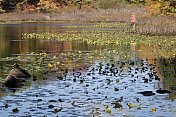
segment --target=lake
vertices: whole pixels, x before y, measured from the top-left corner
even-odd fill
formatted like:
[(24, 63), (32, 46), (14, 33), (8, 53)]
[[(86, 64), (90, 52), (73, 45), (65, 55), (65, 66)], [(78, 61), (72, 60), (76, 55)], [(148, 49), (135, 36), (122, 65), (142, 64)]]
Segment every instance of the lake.
[[(14, 24), (0, 24), (0, 85), (0, 116), (7, 117), (15, 116), (20, 117), (40, 117), (44, 116), (51, 117), (57, 116), (62, 117), (89, 117), (98, 116), (105, 117), (109, 116), (120, 117), (147, 117), (151, 116), (156, 117), (176, 117), (176, 111), (175, 94), (176, 87), (175, 58), (168, 54), (175, 49), (175, 46), (162, 49), (155, 48), (155, 45), (144, 45), (132, 43), (129, 45), (116, 45), (112, 44), (108, 45), (98, 45), (90, 44), (80, 41), (63, 41), (51, 40), (46, 38), (38, 39), (26, 39), (22, 38), (22, 33), (58, 33), (62, 34), (85, 30), (89, 32), (94, 30), (103, 32), (108, 31), (116, 31), (125, 30), (127, 27), (114, 27), (88, 28), (98, 23), (94, 23), (44, 22), (28, 22), (20, 23)], [(8, 88), (3, 86), (2, 84), (15, 63), (17, 63), (31, 74), (31, 78), (25, 80), (22, 86), (17, 88)], [(158, 92), (160, 91), (167, 91), (165, 92)]]

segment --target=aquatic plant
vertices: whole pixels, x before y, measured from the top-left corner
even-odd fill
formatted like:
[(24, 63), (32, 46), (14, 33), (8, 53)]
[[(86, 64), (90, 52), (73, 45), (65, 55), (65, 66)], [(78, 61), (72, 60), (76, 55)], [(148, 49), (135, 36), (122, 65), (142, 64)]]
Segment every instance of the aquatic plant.
[(106, 108), (106, 113), (111, 113), (111, 108)]
[(130, 110), (132, 108), (135, 106), (131, 103), (128, 104)]
[(139, 44), (146, 45), (152, 45), (156, 47), (159, 46), (165, 47), (174, 45), (175, 43), (176, 45), (176, 37), (172, 36), (168, 37), (164, 36), (150, 36), (140, 35), (136, 34), (128, 33), (128, 31), (99, 31), (95, 30), (91, 31), (87, 30), (83, 30), (79, 31), (74, 31), (63, 33), (23, 33), (22, 36), (23, 39), (52, 39), (60, 41), (83, 41), (87, 43), (87, 44), (96, 45), (112, 45), (110, 44), (117, 45), (135, 45)]
[(156, 111), (156, 108), (152, 108), (152, 111)]
[[(127, 82), (127, 85), (122, 85), (125, 79), (130, 80), (133, 84), (137, 78), (141, 82), (142, 78), (138, 78), (136, 76), (132, 76), (134, 72), (141, 73), (149, 73), (153, 74), (153, 69), (146, 68), (144, 64), (145, 61), (141, 60), (134, 61), (130, 61), (129, 51), (122, 52), (117, 48), (115, 49), (103, 49), (95, 50), (88, 52), (76, 50), (70, 51), (66, 51), (53, 55), (44, 52), (40, 53), (32, 53), (25, 55), (14, 57), (3, 58), (2, 60), (9, 62), (17, 61), (23, 65), (28, 69), (30, 69), (35, 73), (39, 72), (47, 76), (51, 75), (55, 78), (55, 82), (63, 82), (63, 87), (73, 90), (77, 87), (69, 84), (64, 86), (65, 82), (70, 81), (69, 82), (80, 85), (86, 89), (91, 89), (81, 92), (85, 95), (86, 99), (84, 99), (85, 103), (90, 103), (88, 100), (91, 100), (92, 110), (89, 114), (96, 116), (96, 115), (105, 116), (117, 115), (116, 111), (120, 112), (123, 108), (124, 111), (134, 111), (139, 111), (148, 108), (146, 104), (140, 96), (136, 99), (136, 96), (132, 97), (125, 95), (120, 96), (115, 94), (115, 98), (106, 94), (101, 94), (101, 91), (107, 90), (105, 91), (109, 92), (117, 93), (112, 89), (115, 88), (119, 90), (118, 94), (123, 90), (129, 91), (126, 87), (131, 82)], [(49, 114), (53, 113), (54, 114), (60, 114), (64, 113), (66, 109), (72, 108), (77, 107), (83, 101), (76, 100), (73, 96), (71, 100), (58, 97), (60, 99), (56, 100), (51, 98), (48, 103), (41, 103), (46, 102), (45, 98), (40, 96), (40, 94), (36, 93), (36, 97), (40, 97), (35, 100), (37, 103), (37, 108), (43, 108), (43, 104), (46, 104), (44, 107), (53, 111), (48, 111)], [(102, 95), (100, 99), (94, 100), (89, 98), (87, 99), (87, 95), (93, 93), (98, 93), (98, 95)], [(126, 56), (126, 59), (120, 58), (117, 61), (115, 57), (119, 55)], [(140, 97), (140, 103), (144, 103), (142, 108), (138, 103), (136, 107), (136, 101), (139, 102)], [(101, 81), (104, 86), (94, 84), (95, 82), (99, 82)], [(61, 108), (57, 108), (57, 102), (61, 102)], [(76, 82), (82, 79), (83, 75), (85, 82)], [(91, 65), (90, 61), (96, 61), (95, 65)], [(81, 59), (82, 60), (86, 61), (85, 66), (82, 62), (80, 66)], [(148, 77), (146, 78), (149, 79), (154, 80), (154, 76)], [(104, 62), (104, 57), (109, 58), (108, 61)], [(62, 111), (62, 103), (64, 103), (63, 107), (64, 111), (60, 113), (58, 112)], [(47, 93), (53, 95), (52, 90)], [(40, 69), (35, 69), (36, 66), (40, 67)], [(127, 109), (125, 104), (129, 103)], [(60, 88), (59, 84), (57, 88), (59, 87), (59, 93), (61, 89)], [(74, 82), (73, 80), (76, 76), (76, 81)], [(69, 106), (68, 108), (66, 106), (67, 103)], [(80, 73), (86, 73), (81, 75)], [(146, 76), (146, 74), (140, 76)], [(87, 82), (91, 80), (93, 82)], [(136, 95), (139, 95), (136, 91)], [(135, 93), (134, 91), (130, 93)], [(46, 114), (45, 112), (41, 114)]]
[(57, 109), (59, 108), (55, 108), (54, 111), (51, 111), (55, 114), (57, 114), (57, 117), (58, 117), (58, 111), (59, 113), (62, 109), (63, 108)]

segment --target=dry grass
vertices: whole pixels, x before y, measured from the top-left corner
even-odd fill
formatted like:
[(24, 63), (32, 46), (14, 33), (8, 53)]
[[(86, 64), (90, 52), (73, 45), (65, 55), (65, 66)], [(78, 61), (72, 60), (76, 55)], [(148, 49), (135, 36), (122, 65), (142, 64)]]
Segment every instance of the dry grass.
[(134, 13), (138, 15), (145, 14), (145, 9), (141, 7), (126, 6), (125, 8), (113, 9), (102, 9), (86, 10), (77, 10), (73, 12), (63, 12), (63, 13), (59, 15), (56, 15), (52, 18), (54, 18), (62, 20), (71, 20), (88, 21), (106, 21), (123, 22), (128, 22), (130, 18), (130, 16)]
[(0, 14), (0, 21), (8, 21), (6, 22), (11, 21), (40, 21), (45, 20), (43, 21), (48, 20), (49, 20), (47, 16), (47, 14), (37, 13), (24, 13), (13, 12), (9, 13), (6, 13)]
[(62, 9), (57, 13), (46, 13), (48, 14), (40, 13), (21, 13), (17, 12), (0, 14), (0, 21), (80, 21), (99, 22), (124, 22), (128, 24), (130, 24), (130, 18), (134, 13), (136, 16), (136, 30), (139, 34), (158, 35), (175, 35), (176, 33), (176, 17), (157, 16), (153, 16), (147, 17), (145, 15), (147, 12), (144, 7), (140, 6), (132, 6), (128, 5), (130, 6), (125, 6), (124, 8), (110, 9), (91, 9), (87, 8), (79, 10), (80, 9), (74, 8), (70, 8), (66, 7)]
[[(0, 20), (3, 21), (24, 21), (31, 20), (35, 21), (46, 20), (53, 20), (58, 21), (56, 20), (61, 20), (82, 21), (107, 21), (124, 22), (128, 22), (131, 15), (134, 13), (137, 15), (145, 14), (145, 9), (141, 7), (131, 6), (126, 6), (125, 8), (111, 9), (89, 9), (89, 8), (78, 10), (80, 9), (70, 8), (65, 8), (61, 9), (58, 13), (45, 13), (47, 14), (39, 13), (23, 13), (17, 12), (0, 14)], [(51, 19), (48, 18), (48, 16), (51, 16)]]
[(155, 35), (175, 35), (176, 33), (176, 17), (172, 16), (151, 16), (149, 17), (142, 17), (138, 19), (137, 24), (137, 29), (136, 29), (138, 33), (142, 34)]

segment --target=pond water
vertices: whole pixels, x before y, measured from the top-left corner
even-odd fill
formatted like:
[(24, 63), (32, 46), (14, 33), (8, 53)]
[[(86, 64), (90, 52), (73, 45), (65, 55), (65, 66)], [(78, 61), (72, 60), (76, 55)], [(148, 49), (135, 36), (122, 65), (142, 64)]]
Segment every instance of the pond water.
[[(51, 117), (57, 116), (62, 117), (86, 117), (100, 116), (104, 117), (111, 116), (120, 117), (124, 116), (137, 117), (147, 117), (152, 116), (161, 117), (176, 117), (175, 89), (176, 90), (175, 58), (165, 58), (160, 56), (158, 51), (163, 51), (161, 50), (156, 50), (154, 46), (134, 45), (125, 46), (107, 45), (105, 46), (89, 45), (83, 42), (71, 41), (60, 41), (44, 39), (38, 40), (35, 39), (25, 40), (21, 38), (21, 33), (31, 33), (52, 32), (63, 33), (67, 31), (92, 30), (98, 30), (109, 31), (120, 30), (123, 28), (97, 28), (91, 29), (86, 27), (86, 26), (95, 24), (63, 23), (58, 22), (52, 23), (46, 22), (38, 23), (32, 22), (34, 23), (25, 22), (27, 23), (9, 24), (0, 24), (0, 75), (0, 116), (5, 117), (17, 116), (22, 117), (40, 117), (44, 116)], [(22, 68), (26, 69), (33, 76), (27, 80), (21, 88), (7, 88), (2, 86), (2, 83), (16, 62), (20, 64)], [(40, 58), (44, 61), (42, 64), (47, 66), (50, 64), (58, 63), (57, 69), (53, 71), (49, 71), (41, 67), (39, 62)], [(160, 89), (168, 91), (172, 93), (159, 93)], [(139, 93), (139, 92), (150, 91), (146, 94)], [(78, 26), (78, 28), (71, 28), (74, 26)], [(171, 50), (166, 50), (164, 52), (168, 52)]]

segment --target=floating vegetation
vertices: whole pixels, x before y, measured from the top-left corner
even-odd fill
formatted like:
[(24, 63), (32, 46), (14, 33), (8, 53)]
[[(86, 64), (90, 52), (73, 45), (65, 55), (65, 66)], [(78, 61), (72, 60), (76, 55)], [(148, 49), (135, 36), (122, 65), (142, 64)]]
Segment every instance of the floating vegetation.
[(106, 108), (106, 112), (109, 113), (111, 113), (111, 108)]
[[(175, 47), (176, 43), (176, 37), (174, 36), (153, 36), (139, 35), (131, 33), (130, 33), (127, 31), (110, 31), (104, 30), (106, 31), (94, 30), (82, 30), (78, 31), (67, 31), (63, 33), (51, 33), (47, 32), (43, 33), (25, 33), (21, 34), (23, 39), (45, 39), (63, 41), (74, 41), (85, 42), (86, 44), (93, 45), (102, 45), (104, 46), (109, 45), (113, 45), (130, 47), (134, 52), (136, 47), (140, 47), (142, 45), (147, 49), (143, 48), (143, 50), (138, 50), (137, 54), (138, 53), (139, 53), (143, 56), (147, 56), (148, 53), (151, 53), (159, 56), (164, 58), (168, 58), (175, 57), (176, 55), (176, 51)], [(149, 47), (147, 48), (147, 46), (151, 46)], [(105, 57), (107, 56), (102, 56)]]
[(173, 37), (175, 36), (169, 38), (165, 36), (149, 36), (133, 34), (131, 32), (129, 35), (127, 31), (110, 31), (88, 30), (83, 30), (81, 31), (74, 31), (63, 33), (47, 33), (49, 32), (43, 33), (25, 33), (21, 34), (23, 39), (47, 39), (51, 40), (54, 39), (60, 41), (83, 41), (87, 43), (87, 44), (98, 45), (111, 45), (111, 44), (120, 46), (121, 45), (135, 45), (139, 44), (146, 45), (152, 45), (156, 47), (163, 47), (172, 46), (176, 44), (176, 37)]
[(129, 109), (133, 108), (135, 106), (131, 103), (129, 103), (128, 107), (129, 105)]
[[(103, 49), (99, 49), (101, 50), (96, 50), (89, 52), (74, 51), (70, 52), (60, 53), (59, 55), (51, 56), (49, 54), (45, 53), (32, 53), (25, 55), (20, 56), (12, 57), (1, 58), (2, 61), (6, 61), (7, 62), (12, 61), (15, 63), (21, 63), (25, 64), (25, 68), (32, 72), (33, 81), (37, 81), (37, 76), (36, 78), (35, 73), (40, 72), (44, 73), (54, 72), (58, 72), (60, 75), (62, 72), (63, 71), (58, 69), (61, 68), (67, 68), (75, 66), (75, 67), (80, 66), (80, 63), (78, 63), (82, 60), (87, 61), (86, 65), (87, 64), (92, 64), (93, 62), (93, 60), (102, 60), (106, 58), (110, 58), (111, 61), (113, 61), (117, 58), (115, 57), (112, 58), (112, 54), (113, 55), (119, 56), (118, 55), (122, 56), (122, 58), (123, 60), (125, 56), (127, 60), (130, 59), (130, 56), (127, 57), (126, 54), (129, 52), (125, 53), (119, 53), (118, 50), (113, 50)], [(72, 63), (71, 63), (73, 59), (76, 60), (74, 64)], [(82, 78), (80, 82), (84, 82), (84, 80)], [(116, 79), (117, 84), (119, 80), (120, 79)], [(62, 79), (62, 77), (58, 77), (58, 79)], [(86, 84), (86, 87), (90, 86), (88, 85), (90, 84)], [(68, 62), (63, 62), (66, 61)], [(101, 63), (100, 64), (101, 66)]]
[[(81, 115), (95, 115), (104, 116), (118, 115), (116, 111), (121, 112), (125, 111), (126, 112), (134, 111), (139, 112), (140, 110), (144, 111), (144, 109), (149, 108), (148, 112), (152, 112), (156, 111), (149, 106), (146, 102), (142, 100), (144, 96), (150, 97), (154, 96), (152, 91), (141, 91), (140, 95), (136, 90), (131, 91), (134, 86), (129, 84), (136, 82), (145, 85), (144, 79), (151, 83), (151, 82), (156, 81), (155, 77), (158, 77), (153, 68), (156, 66), (146, 68), (147, 64), (144, 60), (131, 61), (129, 56), (126, 59), (122, 58), (122, 60), (117, 59), (117, 56), (123, 56), (127, 53), (123, 53), (118, 50), (112, 49), (102, 49), (89, 52), (79, 51), (69, 51), (54, 55), (52, 55), (45, 53), (32, 53), (27, 55), (29, 56), (24, 55), (15, 57), (1, 58), (3, 60), (7, 62), (11, 61), (20, 63), (25, 65), (28, 70), (33, 73), (33, 80), (36, 75), (37, 79), (32, 82), (41, 82), (45, 76), (47, 77), (46, 82), (52, 79), (50, 76), (54, 77), (54, 82), (58, 88), (56, 89), (51, 88), (49, 91), (47, 88), (38, 89), (40, 93), (32, 94), (28, 93), (24, 94), (31, 96), (37, 104), (30, 104), (36, 108), (32, 109), (30, 107), (30, 112), (33, 113), (39, 110), (49, 110), (48, 112), (44, 112), (38, 115), (43, 115), (47, 116), (51, 114), (57, 114), (57, 117), (60, 113), (62, 115), (66, 110), (70, 113), (70, 109), (73, 110), (78, 108), (80, 110), (82, 105), (87, 110), (86, 103), (93, 107), (87, 112)], [(103, 62), (105, 56), (110, 61)], [(80, 93), (82, 96), (80, 101), (80, 97), (74, 97)], [(42, 80), (38, 75), (42, 73), (43, 75)], [(87, 61), (84, 63), (79, 64), (81, 60)], [(75, 63), (70, 63), (69, 60), (75, 61)], [(19, 107), (20, 112), (24, 110), (20, 107)], [(162, 107), (155, 106), (157, 109)], [(144, 86), (140, 85), (139, 89)], [(49, 87), (53, 87), (52, 83)], [(139, 96), (137, 99), (135, 95)], [(123, 113), (119, 114), (123, 116)], [(49, 99), (47, 102), (48, 97), (49, 95)], [(156, 90), (157, 92), (161, 90)], [(59, 100), (54, 100), (57, 98)], [(93, 62), (96, 61), (96, 63)]]
[(101, 22), (99, 23), (98, 23), (90, 25), (91, 24), (85, 25), (72, 26), (68, 25), (70, 26), (63, 26), (61, 27), (74, 28), (115, 28), (119, 27), (117, 28), (122, 27), (127, 27), (127, 24), (125, 23), (109, 23)]
[(156, 111), (156, 108), (152, 108), (152, 111)]

